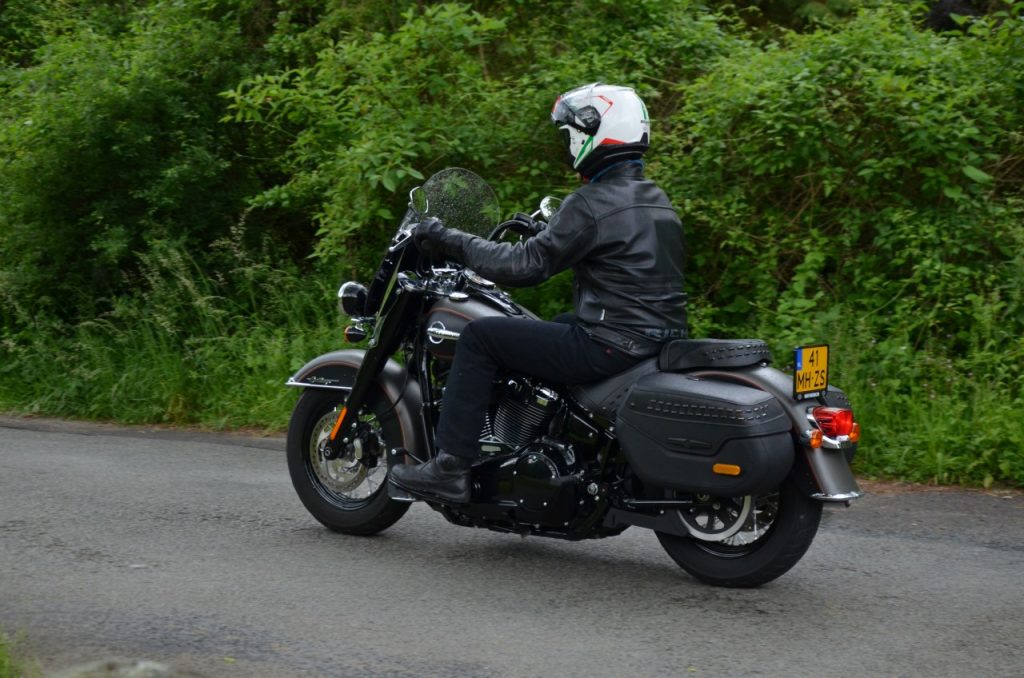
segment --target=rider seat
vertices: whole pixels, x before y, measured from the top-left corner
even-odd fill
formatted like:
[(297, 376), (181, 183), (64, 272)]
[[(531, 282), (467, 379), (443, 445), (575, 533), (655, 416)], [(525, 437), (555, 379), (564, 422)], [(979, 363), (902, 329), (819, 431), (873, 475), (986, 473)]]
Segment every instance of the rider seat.
[(750, 339), (688, 339), (667, 342), (662, 348), (658, 357), (643, 360), (632, 368), (600, 381), (570, 386), (570, 391), (574, 398), (590, 412), (607, 419), (614, 419), (621, 403), (632, 387), (640, 378), (656, 372), (685, 372), (700, 369), (737, 369), (771, 362), (771, 353), (765, 341)]

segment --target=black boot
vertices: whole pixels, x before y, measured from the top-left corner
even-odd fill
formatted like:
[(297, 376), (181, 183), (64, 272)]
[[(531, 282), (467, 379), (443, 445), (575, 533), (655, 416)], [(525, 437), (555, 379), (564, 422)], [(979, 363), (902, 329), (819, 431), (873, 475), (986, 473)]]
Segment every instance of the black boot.
[(400, 488), (412, 493), (431, 496), (452, 503), (468, 503), (470, 499), (470, 470), (472, 463), (471, 459), (459, 457), (440, 451), (438, 455), (426, 463), (415, 466), (407, 465), (396, 465), (390, 469), (390, 481)]

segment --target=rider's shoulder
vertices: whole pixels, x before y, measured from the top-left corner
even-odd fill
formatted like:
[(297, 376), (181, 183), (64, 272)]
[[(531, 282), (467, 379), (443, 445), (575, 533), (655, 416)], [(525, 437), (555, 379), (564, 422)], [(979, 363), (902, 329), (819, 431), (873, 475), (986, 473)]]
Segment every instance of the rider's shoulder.
[(582, 219), (592, 218), (594, 212), (592, 202), (582, 190), (585, 186), (570, 194), (565, 198), (559, 207), (556, 214), (557, 218), (562, 221), (568, 220), (575, 221)]

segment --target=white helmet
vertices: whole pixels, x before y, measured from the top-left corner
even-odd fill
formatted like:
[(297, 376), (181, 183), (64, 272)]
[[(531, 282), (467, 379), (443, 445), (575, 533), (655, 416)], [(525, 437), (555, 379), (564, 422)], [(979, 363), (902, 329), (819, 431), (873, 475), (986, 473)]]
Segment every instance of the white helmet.
[(640, 158), (649, 146), (650, 120), (644, 103), (632, 88), (593, 82), (560, 95), (552, 108), (552, 120), (562, 133), (570, 166), (585, 177), (590, 177), (607, 165), (623, 160)]

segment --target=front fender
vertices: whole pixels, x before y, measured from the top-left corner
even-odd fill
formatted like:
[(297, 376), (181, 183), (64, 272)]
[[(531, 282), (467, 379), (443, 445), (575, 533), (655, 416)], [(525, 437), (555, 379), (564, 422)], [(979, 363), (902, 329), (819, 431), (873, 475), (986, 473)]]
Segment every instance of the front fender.
[[(418, 382), (408, 376), (405, 369), (395, 361), (389, 358), (376, 383), (393, 409), (387, 416), (396, 417), (402, 430), (403, 440), (411, 442), (409, 450), (416, 458), (427, 458), (426, 434), (420, 415), (422, 411), (422, 395)], [(348, 393), (355, 382), (356, 375), (365, 355), (365, 351), (360, 349), (346, 349), (325, 354), (311, 360), (291, 376), (286, 383), (287, 387), (320, 389)]]

